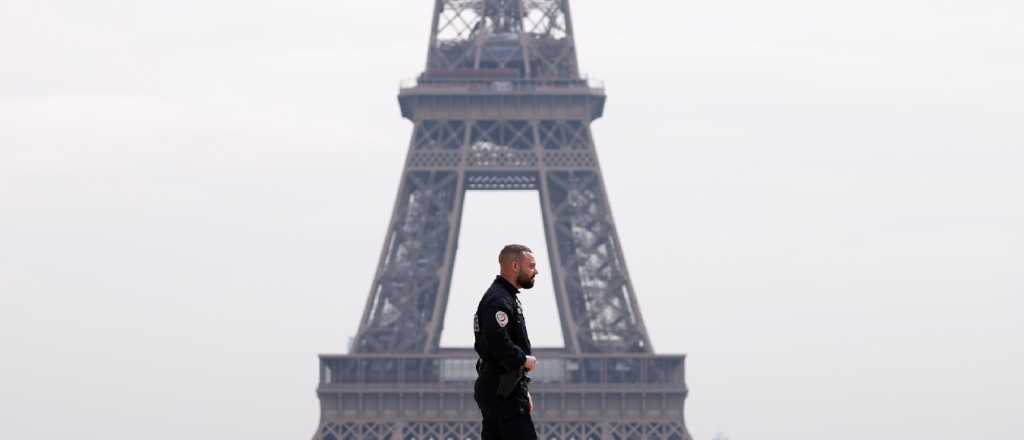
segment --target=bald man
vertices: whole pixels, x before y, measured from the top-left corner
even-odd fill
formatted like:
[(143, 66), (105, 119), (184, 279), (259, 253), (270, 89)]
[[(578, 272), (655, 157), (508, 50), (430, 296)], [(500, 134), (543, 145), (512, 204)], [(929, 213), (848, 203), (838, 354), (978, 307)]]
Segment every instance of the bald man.
[[(477, 364), (478, 377), (474, 387), (474, 395), (483, 416), (482, 440), (527, 440), (538, 439), (532, 419), (533, 403), (528, 390), (529, 379), (524, 373), (536, 368), (537, 360), (531, 353), (531, 347), (518, 295), (521, 289), (531, 289), (538, 271), (532, 251), (526, 246), (512, 244), (504, 247), (499, 254), (500, 273), (483, 296), (474, 317), (475, 349), (479, 357)], [(503, 388), (501, 378), (506, 377)], [(517, 378), (509, 383), (509, 377)]]

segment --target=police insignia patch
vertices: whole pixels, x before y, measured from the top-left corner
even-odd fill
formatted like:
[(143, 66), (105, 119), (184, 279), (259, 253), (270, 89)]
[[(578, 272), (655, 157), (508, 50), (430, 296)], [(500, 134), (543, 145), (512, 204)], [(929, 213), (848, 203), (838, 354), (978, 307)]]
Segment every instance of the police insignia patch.
[(500, 310), (496, 312), (495, 316), (498, 323), (500, 327), (504, 328), (508, 323), (508, 317), (506, 313)]

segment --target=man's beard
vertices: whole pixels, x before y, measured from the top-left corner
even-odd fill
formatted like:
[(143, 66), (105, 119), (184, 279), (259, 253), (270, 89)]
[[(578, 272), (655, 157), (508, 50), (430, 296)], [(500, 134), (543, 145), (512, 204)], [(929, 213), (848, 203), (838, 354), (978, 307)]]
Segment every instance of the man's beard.
[(534, 286), (534, 282), (533, 278), (527, 278), (524, 274), (520, 273), (517, 278), (517, 282), (521, 288), (525, 289), (529, 289)]

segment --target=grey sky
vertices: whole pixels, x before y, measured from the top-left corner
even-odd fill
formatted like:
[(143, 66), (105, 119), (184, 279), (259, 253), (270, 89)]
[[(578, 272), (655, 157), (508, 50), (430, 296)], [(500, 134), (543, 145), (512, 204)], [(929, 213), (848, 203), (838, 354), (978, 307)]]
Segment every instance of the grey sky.
[[(578, 0), (573, 3), (581, 66), (608, 86), (609, 107), (593, 128), (627, 261), (656, 351), (688, 354), (688, 426), (699, 440), (723, 431), (736, 440), (1022, 438), (1024, 282), (1024, 114), (1024, 2), (991, 0), (628, 2)], [(0, 8), (0, 402), (1, 438), (308, 439), (316, 423), (316, 353), (345, 351), (363, 306), (396, 191), (411, 125), (400, 119), (395, 97), (399, 80), (417, 75), (424, 63), (432, 2), (424, 0), (204, 1), (2, 0)], [(460, 344), (460, 317), (493, 275), (494, 248), (480, 212), (511, 202), (526, 208), (522, 219), (509, 219), (498, 242), (521, 240), (542, 248), (536, 201), (527, 194), (470, 194), (461, 245), (446, 341)], [(525, 305), (533, 334), (546, 345), (558, 343), (549, 282), (532, 291)]]

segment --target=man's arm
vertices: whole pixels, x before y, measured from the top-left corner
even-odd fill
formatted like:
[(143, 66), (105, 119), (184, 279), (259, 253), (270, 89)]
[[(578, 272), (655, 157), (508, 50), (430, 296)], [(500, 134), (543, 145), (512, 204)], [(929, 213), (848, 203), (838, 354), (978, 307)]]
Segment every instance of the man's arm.
[(524, 366), (527, 356), (523, 350), (512, 342), (508, 332), (512, 315), (512, 303), (495, 299), (486, 305), (478, 318), (482, 332), (487, 342), (488, 349), (494, 354), (496, 360), (508, 371), (517, 371)]

